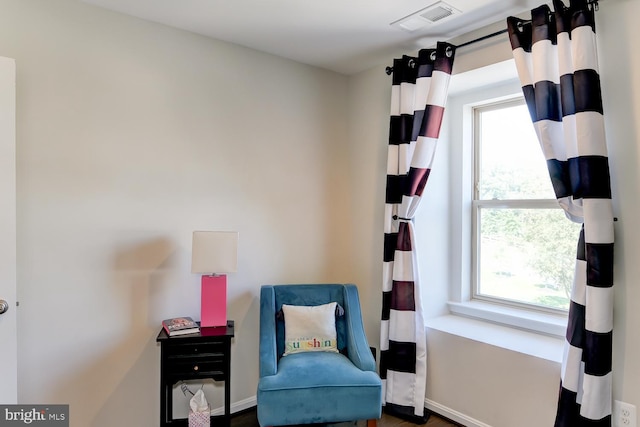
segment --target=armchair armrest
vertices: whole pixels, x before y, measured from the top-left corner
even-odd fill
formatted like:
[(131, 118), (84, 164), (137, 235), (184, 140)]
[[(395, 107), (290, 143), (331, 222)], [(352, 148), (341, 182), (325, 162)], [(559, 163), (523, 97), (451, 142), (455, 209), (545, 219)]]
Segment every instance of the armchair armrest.
[(260, 330), (259, 353), (259, 374), (260, 378), (277, 374), (276, 325), (275, 296), (273, 286), (264, 286), (261, 288), (260, 307)]
[(364, 329), (357, 287), (352, 284), (347, 284), (345, 288), (344, 300), (346, 316), (347, 350), (349, 359), (360, 369), (364, 371), (371, 371), (376, 372), (376, 364), (369, 346)]

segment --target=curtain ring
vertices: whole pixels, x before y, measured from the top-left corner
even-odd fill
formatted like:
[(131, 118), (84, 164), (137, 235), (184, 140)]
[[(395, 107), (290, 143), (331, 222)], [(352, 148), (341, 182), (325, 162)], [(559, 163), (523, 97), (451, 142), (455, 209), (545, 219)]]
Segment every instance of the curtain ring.
[(413, 58), (408, 60), (408, 65), (410, 68), (415, 68), (415, 62)]
[(451, 58), (453, 53), (453, 50), (451, 46), (447, 46), (445, 52), (447, 58)]
[(516, 25), (516, 26), (518, 30), (518, 31), (522, 33), (524, 29), (523, 21), (518, 21)]
[(435, 50), (431, 52), (430, 56), (430, 60), (435, 61), (436, 57), (436, 52)]

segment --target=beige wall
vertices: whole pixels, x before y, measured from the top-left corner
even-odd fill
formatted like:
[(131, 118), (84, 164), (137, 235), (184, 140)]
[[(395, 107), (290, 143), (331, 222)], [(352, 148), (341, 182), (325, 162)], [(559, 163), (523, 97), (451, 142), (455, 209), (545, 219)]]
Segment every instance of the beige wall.
[(366, 285), (360, 291), (365, 325), (370, 345), (379, 349), (379, 340), (381, 305), (382, 264), (384, 200), (385, 196), (389, 110), (391, 88), (389, 78), (384, 72), (384, 65), (359, 74), (349, 79), (348, 95), (349, 139), (347, 155), (352, 208), (347, 218), (353, 243), (353, 271), (359, 275), (358, 283)]
[(601, 4), (597, 22), (600, 69), (609, 153), (614, 204), (614, 215), (618, 217), (615, 229), (614, 281), (615, 287), (614, 318), (614, 343), (613, 366), (614, 398), (640, 406), (640, 340), (637, 329), (640, 324), (640, 311), (637, 307), (640, 302), (640, 290), (638, 279), (640, 275), (640, 229), (633, 223), (640, 215), (640, 204), (638, 200), (640, 154), (638, 148), (640, 141), (640, 54), (637, 48), (637, 18), (640, 14), (640, 2), (632, 0), (621, 0), (614, 2)]
[[(198, 313), (199, 278), (189, 273), (191, 232), (196, 229), (224, 229), (240, 231), (239, 272), (229, 277), (229, 317), (236, 319), (237, 335), (234, 344), (232, 402), (237, 406), (253, 399), (257, 377), (258, 287), (265, 282), (353, 281), (359, 285), (370, 343), (378, 346), (383, 211), (390, 79), (383, 71), (387, 63), (349, 78), (239, 47), (98, 9), (73, 0), (0, 0), (0, 55), (17, 59), (17, 166), (19, 337), (19, 399), (24, 402), (71, 403), (72, 426), (157, 425), (159, 352), (154, 340), (162, 317)], [(640, 128), (640, 55), (633, 50), (634, 16), (640, 15), (640, 3), (631, 0), (602, 3), (598, 18), (600, 53), (617, 222), (614, 381), (614, 398), (640, 405), (640, 346), (633, 326), (640, 323), (640, 312), (632, 307), (640, 298), (634, 279), (640, 276), (640, 232), (632, 222), (640, 213), (637, 197), (639, 156), (636, 149)], [(429, 400), (495, 427), (512, 427), (519, 414), (541, 412), (545, 421), (554, 409), (549, 397), (557, 392), (557, 365), (440, 332), (430, 333)], [(442, 314), (448, 279), (446, 241), (435, 241), (424, 250), (439, 263), (428, 275), (427, 313)], [(456, 73), (509, 57), (508, 45), (496, 41), (457, 52)], [(437, 196), (446, 195), (449, 179), (432, 175), (429, 185)], [(521, 394), (504, 393), (504, 388), (520, 384), (529, 396), (546, 396), (531, 403)], [(434, 210), (423, 213), (437, 220), (448, 215), (439, 197)], [(442, 143), (436, 161), (443, 171), (450, 155)]]
[[(17, 59), (17, 167), (19, 342), (19, 398), (20, 402), (71, 404), (71, 426), (157, 426), (159, 417), (159, 350), (154, 340), (164, 317), (199, 314), (199, 277), (190, 273), (191, 231), (203, 229), (240, 231), (239, 272), (229, 276), (229, 317), (236, 321), (232, 369), (232, 403), (254, 398), (258, 374), (258, 291), (264, 283), (355, 281), (360, 277), (351, 268), (350, 212), (345, 161), (347, 77), (247, 49), (98, 9), (75, 0), (1, 0), (0, 5), (0, 55)], [(221, 406), (218, 390), (212, 392), (213, 407)]]

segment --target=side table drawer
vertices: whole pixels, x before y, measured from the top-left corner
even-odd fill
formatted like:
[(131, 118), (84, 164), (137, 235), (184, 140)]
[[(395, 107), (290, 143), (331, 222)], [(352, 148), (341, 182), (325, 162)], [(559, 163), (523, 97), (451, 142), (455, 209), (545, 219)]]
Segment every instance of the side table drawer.
[(176, 357), (171, 359), (168, 375), (172, 377), (193, 378), (205, 377), (208, 378), (212, 377), (215, 379), (223, 376), (226, 370), (223, 358), (210, 358), (205, 356), (203, 357)]
[(226, 350), (225, 343), (223, 342), (209, 342), (205, 343), (172, 343), (166, 347), (168, 357), (186, 355), (195, 356), (205, 354), (211, 354), (223, 356)]

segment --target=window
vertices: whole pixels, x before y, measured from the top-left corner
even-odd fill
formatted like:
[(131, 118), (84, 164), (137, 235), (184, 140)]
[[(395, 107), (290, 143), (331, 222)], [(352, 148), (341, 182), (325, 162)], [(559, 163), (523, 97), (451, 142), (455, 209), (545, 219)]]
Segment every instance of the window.
[[(495, 324), (515, 328), (502, 337), (523, 332), (519, 343), (536, 352), (542, 344), (523, 331), (541, 334), (544, 342), (557, 340), (562, 345), (567, 325), (568, 288), (572, 284), (579, 227), (567, 219), (555, 199), (546, 164), (525, 104), (513, 59), (452, 75), (443, 125), (433, 171), (416, 220), (416, 236), (420, 259), (421, 280), (427, 281), (422, 301), (427, 313), (442, 313), (443, 322), (451, 326), (450, 331), (457, 331), (467, 337), (494, 344), (502, 340), (488, 332)], [(460, 326), (460, 316), (479, 327)], [(514, 343), (508, 338), (507, 349)]]
[(547, 170), (546, 163), (535, 134), (526, 105), (521, 97), (514, 99), (477, 105), (473, 109), (474, 179), (472, 207), (472, 299), (484, 300), (535, 309), (559, 312), (568, 310), (580, 225), (568, 220), (556, 200)]

